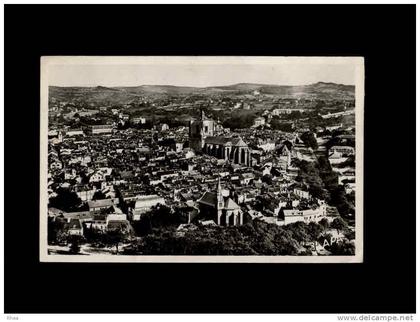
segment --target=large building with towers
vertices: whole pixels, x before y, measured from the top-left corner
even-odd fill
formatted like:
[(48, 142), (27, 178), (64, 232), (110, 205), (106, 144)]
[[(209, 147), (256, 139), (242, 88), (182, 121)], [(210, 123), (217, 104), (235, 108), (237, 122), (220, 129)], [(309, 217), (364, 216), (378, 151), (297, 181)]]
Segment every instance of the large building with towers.
[(205, 115), (202, 110), (200, 120), (196, 120), (194, 119), (190, 121), (189, 137), (190, 147), (196, 151), (222, 159), (227, 160), (234, 163), (248, 166), (251, 165), (251, 152), (247, 144), (242, 139), (240, 136), (227, 136), (217, 135), (216, 126), (216, 122)]
[(244, 224), (244, 215), (240, 207), (234, 200), (229, 197), (229, 190), (223, 190), (219, 179), (217, 186), (216, 192), (205, 192), (202, 196), (198, 201), (200, 209), (200, 213), (205, 219), (209, 219), (214, 221), (217, 225), (224, 226), (238, 226)]

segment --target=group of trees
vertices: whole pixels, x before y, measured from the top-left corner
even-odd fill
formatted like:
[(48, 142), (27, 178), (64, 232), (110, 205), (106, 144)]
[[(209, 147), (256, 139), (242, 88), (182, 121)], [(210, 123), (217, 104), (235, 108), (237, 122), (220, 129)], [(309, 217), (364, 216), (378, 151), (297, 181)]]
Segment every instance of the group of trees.
[(131, 237), (132, 237), (131, 233), (129, 229), (123, 229), (123, 227), (118, 227), (110, 230), (104, 231), (100, 229), (84, 226), (84, 240), (94, 246), (99, 248), (108, 247), (115, 247), (116, 254), (120, 253), (119, 252), (119, 248), (120, 244), (127, 241), (127, 242), (131, 241)]
[(343, 240), (345, 241), (339, 241), (325, 248), (329, 251), (334, 255), (341, 256), (350, 255), (354, 255), (355, 253), (355, 247), (354, 242), (352, 242), (348, 240)]
[(282, 119), (287, 120), (295, 120), (300, 119), (305, 116), (304, 113), (303, 113), (299, 111), (293, 111), (290, 113), (282, 114), (281, 117)]
[(143, 237), (132, 251), (136, 254), (151, 255), (260, 255), (298, 255), (299, 249), (299, 243), (292, 238), (290, 233), (274, 225), (259, 222), (254, 224), (248, 224), (243, 226), (225, 227), (208, 227), (200, 226), (181, 235), (174, 228), (170, 229), (156, 229), (153, 233)]
[(299, 168), (298, 176), (297, 176), (296, 180), (305, 184), (308, 186), (309, 193), (315, 198), (324, 200), (329, 198), (329, 192), (325, 187), (320, 175), (319, 169), (314, 162), (310, 162), (303, 160), (294, 160), (294, 165)]
[[(352, 241), (355, 237), (354, 232), (349, 230), (347, 222), (340, 217), (336, 217), (331, 223), (324, 217), (319, 223), (310, 222), (308, 225), (302, 222), (297, 222), (284, 227), (293, 233), (293, 237), (301, 243), (305, 244), (309, 242), (313, 244), (315, 250), (317, 243), (324, 245), (323, 241), (326, 239), (330, 241), (325, 247), (326, 250), (330, 251), (332, 255), (354, 255), (355, 251), (354, 242)], [(331, 242), (331, 234), (329, 233), (330, 229), (336, 229), (338, 234), (343, 233), (345, 237), (334, 242)]]
[(52, 217), (48, 217), (48, 225), (47, 236), (48, 244), (65, 245), (69, 245), (69, 253), (76, 254), (80, 252), (80, 246), (84, 241), (84, 237), (76, 235), (69, 235), (69, 234), (66, 228), (66, 221), (61, 215), (54, 219)]
[(308, 147), (312, 148), (312, 150), (317, 150), (318, 148), (317, 140), (316, 139), (313, 133), (308, 131), (309, 132), (304, 132), (301, 136), (301, 138), (304, 144)]
[(343, 186), (338, 184), (338, 175), (332, 169), (327, 158), (323, 156), (319, 156), (316, 162), (309, 162), (302, 160), (295, 160), (294, 163), (299, 169), (299, 173), (296, 179), (297, 181), (302, 182), (308, 185), (310, 194), (314, 197), (325, 200), (331, 205), (336, 207), (342, 217), (346, 217), (350, 214), (354, 214), (354, 206), (351, 199), (352, 195), (347, 195)]
[(315, 109), (305, 114), (306, 118), (304, 123), (309, 129), (313, 130), (317, 128), (318, 127), (323, 127), (335, 125), (337, 123), (337, 119), (335, 118), (331, 118), (325, 119), (320, 116), (319, 113), (323, 113), (322, 110), (317, 110)]
[(146, 123), (134, 125), (129, 123), (130, 127), (134, 127), (144, 129), (149, 129), (156, 125), (161, 124), (168, 124), (170, 128), (173, 128), (181, 126), (188, 126), (189, 120), (193, 110), (189, 108), (179, 110), (159, 109), (155, 107), (149, 107), (151, 108), (130, 109), (129, 113), (131, 118), (138, 117), (142, 117), (146, 118)]
[(187, 222), (185, 216), (180, 212), (172, 212), (170, 208), (159, 205), (143, 216), (140, 221), (134, 223), (134, 230), (139, 239), (132, 239), (130, 233), (122, 229), (116, 229), (105, 231), (84, 225), (84, 236), (73, 236), (66, 234), (64, 221), (59, 218), (48, 222), (48, 237), (49, 243), (64, 243), (69, 246), (69, 253), (76, 254), (80, 252), (80, 245), (86, 242), (96, 247), (114, 247), (117, 255), (119, 251), (119, 245), (123, 242), (131, 242), (131, 247), (125, 248), (123, 254), (164, 255), (310, 255), (316, 248), (316, 243), (321, 243), (322, 238), (326, 236), (329, 229), (337, 229), (338, 233), (344, 232), (347, 239), (330, 245), (326, 248), (334, 254), (347, 255), (354, 254), (354, 245), (348, 239), (354, 239), (354, 234), (347, 229), (347, 224), (341, 217), (337, 217), (330, 225), (328, 219), (322, 219), (319, 223), (311, 222), (307, 224), (303, 222), (298, 222), (284, 226), (279, 226), (255, 220), (242, 226), (223, 227), (217, 226), (198, 226), (181, 234), (177, 230), (179, 224)]
[(69, 247), (68, 252), (74, 254), (80, 253), (80, 246), (85, 243), (91, 244), (98, 248), (109, 247), (116, 247), (116, 253), (118, 253), (120, 243), (127, 241), (131, 241), (131, 237), (133, 236), (131, 226), (125, 227), (115, 227), (115, 229), (107, 230), (105, 231), (83, 223), (83, 236), (79, 235), (73, 235), (69, 234), (66, 224), (67, 222), (61, 214), (54, 219), (51, 217), (48, 218), (48, 244), (65, 246), (65, 245)]
[(95, 192), (92, 197), (92, 200), (98, 200), (105, 199), (107, 198), (105, 194), (100, 190), (99, 190), (95, 191)]
[(145, 236), (152, 233), (155, 229), (170, 229), (178, 227), (182, 223), (188, 222), (185, 215), (178, 211), (173, 211), (168, 207), (164, 205), (157, 205), (148, 212), (142, 215), (139, 221), (133, 222), (133, 227), (135, 232), (137, 236)]
[(329, 192), (329, 203), (337, 208), (341, 216), (346, 217), (350, 215), (354, 215), (354, 206), (351, 199), (352, 197), (351, 195), (347, 195), (343, 186), (338, 184), (338, 175), (332, 169), (327, 158), (323, 156), (320, 156), (317, 161), (316, 165), (319, 171), (319, 175), (325, 187)]
[[(162, 226), (155, 228), (141, 239), (131, 248), (126, 250), (125, 254), (160, 255), (276, 255), (310, 255), (322, 236), (330, 226), (326, 219), (318, 223), (312, 222), (308, 224), (298, 222), (282, 227), (256, 220), (242, 226), (222, 227), (197, 226), (193, 229), (181, 234), (176, 230), (176, 226), (172, 225)], [(331, 223), (331, 228), (345, 229), (346, 225), (338, 220)], [(346, 250), (350, 250), (350, 246), (345, 244)], [(334, 251), (340, 249), (335, 246)]]
[(49, 207), (53, 207), (67, 212), (79, 210), (82, 205), (82, 201), (81, 200), (76, 193), (66, 188), (58, 188), (56, 191), (56, 196), (50, 198), (49, 201)]
[(274, 116), (271, 120), (270, 124), (272, 129), (275, 130), (277, 130), (285, 132), (292, 132), (293, 130), (293, 125), (291, 122), (285, 121), (287, 122), (282, 121), (279, 117), (275, 116)]
[(68, 237), (68, 242), (70, 243), (69, 252), (72, 254), (77, 254), (79, 253), (81, 248), (80, 246), (82, 239), (82, 237), (81, 236), (73, 235)]
[(59, 216), (56, 218), (48, 217), (48, 226), (47, 235), (48, 243), (51, 244), (55, 244), (55, 243), (59, 244), (67, 242), (67, 235), (64, 231), (64, 229), (65, 221)]
[(248, 110), (246, 111), (236, 111), (231, 114), (230, 117), (226, 118), (222, 123), (223, 127), (233, 129), (246, 128), (250, 128), (254, 123), (254, 121), (257, 116), (256, 112), (254, 111)]

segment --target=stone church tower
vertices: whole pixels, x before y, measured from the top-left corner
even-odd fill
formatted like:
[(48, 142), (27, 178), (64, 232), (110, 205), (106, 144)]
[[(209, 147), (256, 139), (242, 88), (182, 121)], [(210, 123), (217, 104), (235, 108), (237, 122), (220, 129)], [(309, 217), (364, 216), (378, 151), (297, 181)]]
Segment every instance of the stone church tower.
[(224, 199), (222, 194), (222, 190), (221, 185), (220, 178), (219, 176), (218, 182), (216, 194), (217, 196), (217, 217), (219, 220), (222, 214), (222, 210), (224, 207)]
[(221, 182), (219, 177), (217, 185), (216, 191), (211, 192), (207, 190), (198, 201), (200, 212), (200, 216), (208, 220), (213, 220), (217, 225), (222, 226), (236, 226), (243, 225), (244, 221), (244, 214), (239, 206), (233, 199), (229, 197), (229, 192), (226, 190), (222, 190)]
[(207, 117), (201, 109), (201, 116), (199, 120), (192, 119), (190, 122), (189, 131), (189, 139), (190, 147), (197, 152), (201, 152), (204, 146), (204, 141), (206, 137), (214, 136), (215, 128), (215, 121)]

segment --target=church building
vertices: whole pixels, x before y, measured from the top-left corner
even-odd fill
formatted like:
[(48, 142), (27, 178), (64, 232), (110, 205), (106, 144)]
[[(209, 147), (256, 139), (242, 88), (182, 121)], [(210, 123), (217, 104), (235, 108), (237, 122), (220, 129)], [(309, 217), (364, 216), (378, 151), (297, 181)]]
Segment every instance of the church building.
[(207, 137), (204, 141), (203, 152), (209, 155), (211, 155), (219, 159), (223, 159), (228, 160), (236, 164), (239, 164), (249, 166), (251, 165), (251, 152), (247, 144), (243, 141), (241, 137), (232, 137), (217, 136), (213, 137)]
[(221, 186), (220, 179), (219, 179), (216, 192), (205, 192), (202, 197), (198, 200), (200, 211), (200, 216), (206, 219), (214, 220), (217, 225), (224, 226), (234, 226), (243, 225), (243, 213), (239, 205), (233, 200), (229, 196), (228, 190), (222, 190)]
[(201, 112), (201, 116), (200, 120), (193, 119), (190, 121), (189, 132), (189, 139), (190, 147), (197, 152), (201, 152), (204, 146), (204, 142), (205, 138), (210, 136), (214, 136), (215, 132), (215, 121), (209, 118), (208, 119), (202, 110)]
[(201, 152), (215, 157), (219, 159), (229, 160), (234, 163), (249, 166), (251, 165), (251, 152), (247, 144), (242, 139), (240, 136), (217, 136), (216, 125), (215, 121), (206, 117), (203, 111), (202, 111), (200, 120), (190, 120), (190, 126), (189, 137), (190, 147), (197, 152)]

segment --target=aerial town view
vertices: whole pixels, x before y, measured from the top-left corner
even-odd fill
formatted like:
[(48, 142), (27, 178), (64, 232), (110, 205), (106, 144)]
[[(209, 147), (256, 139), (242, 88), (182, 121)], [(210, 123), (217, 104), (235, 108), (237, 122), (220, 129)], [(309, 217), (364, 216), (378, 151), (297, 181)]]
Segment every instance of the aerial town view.
[[(196, 86), (167, 81), (134, 79), (137, 85), (116, 79), (121, 85), (104, 82), (86, 85), (51, 81), (48, 87), (48, 170), (47, 175), (48, 207), (47, 222), (47, 255), (121, 256), (168, 255), (236, 256), (240, 255), (355, 256), (356, 226), (356, 158), (355, 85), (352, 73), (349, 82), (327, 81), (322, 77), (317, 81), (302, 77), (302, 83), (294, 84), (272, 78), (255, 82), (256, 78), (241, 76), (242, 82), (228, 83), (233, 76), (198, 74), (194, 76), (211, 80), (208, 85), (198, 82)], [(317, 70), (318, 77), (324, 69)]]

